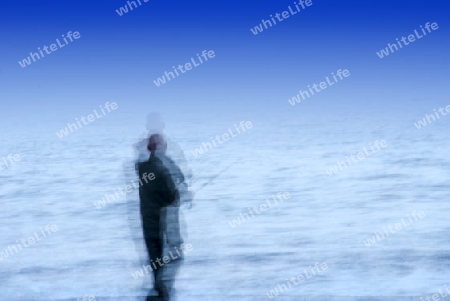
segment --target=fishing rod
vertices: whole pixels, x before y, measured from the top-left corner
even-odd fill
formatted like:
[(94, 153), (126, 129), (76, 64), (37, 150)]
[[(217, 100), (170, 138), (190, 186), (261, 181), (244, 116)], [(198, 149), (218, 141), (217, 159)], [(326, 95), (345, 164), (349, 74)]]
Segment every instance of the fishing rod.
[(197, 189), (193, 192), (196, 193), (208, 185), (222, 174), (226, 171), (238, 161), (240, 159), (236, 160), (230, 164), (213, 176), (211, 177)]
[[(200, 187), (195, 190), (193, 190), (193, 194), (195, 194), (202, 189), (210, 184), (217, 178), (221, 175), (231, 167), (243, 158), (241, 158), (234, 161), (227, 166), (221, 170), (216, 174), (210, 177), (209, 178), (206, 182), (201, 185), (200, 186)], [(188, 209), (191, 209), (194, 205), (191, 200), (190, 202), (184, 204), (188, 206)]]

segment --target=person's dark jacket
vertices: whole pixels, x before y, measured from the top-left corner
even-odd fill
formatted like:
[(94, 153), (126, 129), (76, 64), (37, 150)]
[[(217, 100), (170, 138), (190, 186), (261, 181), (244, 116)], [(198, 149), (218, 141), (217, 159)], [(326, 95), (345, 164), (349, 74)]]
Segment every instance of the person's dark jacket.
[[(179, 191), (171, 176), (171, 172), (164, 164), (160, 158), (152, 154), (148, 161), (137, 163), (137, 168), (140, 179), (143, 185), (139, 187), (140, 204), (140, 208), (144, 233), (145, 237), (158, 237), (160, 234), (160, 230), (161, 208), (169, 206), (174, 204), (179, 203)], [(152, 174), (154, 175), (154, 179), (150, 180), (147, 178), (153, 178)], [(147, 177), (143, 175), (147, 173)]]

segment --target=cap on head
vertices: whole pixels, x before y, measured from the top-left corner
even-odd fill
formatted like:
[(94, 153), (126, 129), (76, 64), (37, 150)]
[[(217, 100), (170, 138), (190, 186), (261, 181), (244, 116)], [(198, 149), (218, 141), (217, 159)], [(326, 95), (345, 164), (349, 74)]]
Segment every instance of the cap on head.
[(147, 148), (152, 154), (156, 152), (157, 151), (164, 153), (165, 153), (167, 148), (167, 144), (163, 136), (159, 134), (154, 134), (150, 137), (149, 142)]

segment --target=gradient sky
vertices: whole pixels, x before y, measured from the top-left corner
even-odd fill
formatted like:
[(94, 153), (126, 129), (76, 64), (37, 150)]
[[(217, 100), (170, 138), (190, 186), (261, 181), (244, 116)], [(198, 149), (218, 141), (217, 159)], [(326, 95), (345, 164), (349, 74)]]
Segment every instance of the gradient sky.
[[(319, 109), (342, 106), (377, 109), (382, 104), (390, 105), (409, 100), (447, 102), (449, 91), (449, 2), (444, 0), (412, 1), (313, 0), (313, 5), (296, 15), (257, 35), (253, 35), (249, 30), (271, 15), (285, 10), (295, 1), (252, 1), (244, 3), (235, 0), (222, 2), (190, 1), (164, 1), (152, 0), (122, 16), (116, 14), (116, 9), (127, 4), (125, 0), (97, 1), (11, 1), (4, 3), (1, 11), (0, 86), (1, 118), (16, 118), (26, 114), (49, 117), (56, 115), (72, 119), (89, 112), (107, 101), (116, 101), (123, 112), (134, 112), (171, 109), (199, 116), (208, 112), (216, 113), (255, 109), (267, 109), (287, 113), (298, 108), (289, 106), (287, 100), (309, 84), (318, 83), (337, 69), (349, 69), (352, 76), (316, 96), (303, 106), (312, 105)], [(158, 88), (152, 82), (174, 65), (183, 64), (203, 50), (214, 50), (217, 57)], [(382, 60), (375, 53), (402, 36), (407, 36), (427, 22), (438, 22), (439, 29)], [(27, 57), (29, 53), (52, 43), (68, 31), (80, 31), (81, 38), (25, 68), (19, 66), (18, 61)]]

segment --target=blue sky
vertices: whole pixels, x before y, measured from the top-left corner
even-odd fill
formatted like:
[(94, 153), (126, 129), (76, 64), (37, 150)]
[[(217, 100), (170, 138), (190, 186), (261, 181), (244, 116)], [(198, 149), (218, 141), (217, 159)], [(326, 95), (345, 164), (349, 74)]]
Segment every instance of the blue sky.
[[(251, 108), (278, 110), (293, 110), (286, 100), (308, 86), (323, 81), (325, 77), (339, 69), (347, 69), (352, 73), (349, 78), (310, 99), (304, 106), (314, 106), (318, 109), (332, 105), (371, 107), (414, 99), (441, 102), (449, 95), (448, 81), (449, 25), (448, 12), (449, 4), (445, 1), (351, 1), (313, 0), (311, 6), (257, 35), (249, 30), (271, 15), (294, 6), (294, 1), (251, 1), (244, 4), (240, 1), (213, 2), (195, 1), (149, 1), (120, 17), (115, 11), (128, 2), (116, 0), (106, 1), (72, 1), (14, 1), (3, 5), (1, 16), (0, 99), (4, 109), (2, 116), (38, 112), (57, 112), (70, 117), (74, 110), (89, 111), (108, 101), (117, 101), (123, 111), (136, 112), (156, 109), (165, 110), (175, 107), (199, 116), (209, 110), (217, 112)], [(153, 81), (172, 69), (173, 65), (184, 64), (202, 50), (214, 50), (216, 57), (160, 87), (154, 86)], [(383, 59), (379, 58), (375, 53), (402, 36), (407, 36), (427, 22), (438, 22), (439, 29)], [(27, 57), (29, 53), (52, 43), (70, 30), (80, 32), (82, 38), (24, 68), (17, 62)]]

